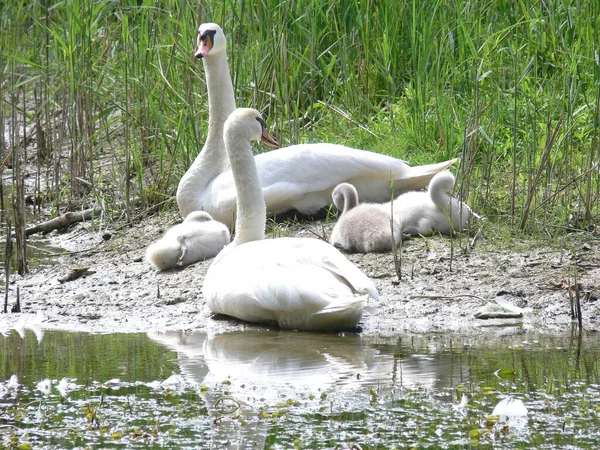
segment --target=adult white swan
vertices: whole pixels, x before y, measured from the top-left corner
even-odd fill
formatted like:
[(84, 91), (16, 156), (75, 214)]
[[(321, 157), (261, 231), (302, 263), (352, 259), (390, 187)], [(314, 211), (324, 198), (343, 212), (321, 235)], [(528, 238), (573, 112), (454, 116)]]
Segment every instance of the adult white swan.
[(181, 224), (176, 225), (167, 231), (162, 238), (149, 246), (146, 252), (146, 259), (159, 270), (166, 270), (191, 264), (214, 256), (230, 242), (230, 234), (228, 228), (223, 224), (214, 220), (206, 211), (194, 211), (189, 214)]
[(330, 244), (317, 239), (305, 238), (281, 238), (264, 240), (266, 209), (255, 161), (250, 144), (250, 140), (259, 140), (270, 147), (277, 147), (277, 142), (267, 134), (264, 122), (256, 109), (238, 109), (227, 119), (224, 129), (224, 139), (231, 164), (237, 191), (237, 209), (238, 213), (235, 238), (214, 260), (205, 277), (203, 293), (208, 306), (212, 312), (226, 315), (250, 322), (276, 322), (281, 328), (305, 330), (333, 330), (354, 328), (361, 318), (365, 301), (370, 297), (378, 299), (378, 293), (371, 280)]
[(454, 188), (455, 178), (451, 172), (445, 171), (437, 174), (433, 177), (426, 192), (422, 191), (405, 193), (396, 198), (393, 203), (393, 220), (391, 225), (392, 211), (391, 201), (383, 204), (371, 203), (358, 204), (359, 200), (356, 189), (351, 184), (343, 183), (335, 188), (332, 195), (333, 202), (342, 213), (332, 232), (330, 241), (334, 246), (353, 252), (367, 253), (372, 252), (382, 252), (391, 250), (393, 245), (397, 245), (402, 235), (415, 236), (420, 235), (427, 236), (437, 232), (448, 235), (466, 228), (473, 213), (469, 206), (448, 194)]
[[(435, 164), (411, 167), (401, 160), (388, 156), (334, 144), (320, 143), (316, 144), (301, 144), (257, 155), (258, 178), (266, 204), (268, 215), (273, 216), (293, 209), (305, 214), (311, 214), (329, 205), (333, 188), (341, 182), (353, 183), (363, 201), (382, 202), (390, 198), (390, 177), (394, 178), (394, 189), (397, 194), (409, 190), (424, 188), (434, 175), (454, 163), (455, 159)], [(234, 94), (226, 56), (226, 38), (221, 28), (212, 22), (200, 25), (198, 32), (198, 49), (195, 55), (203, 60), (209, 100), (209, 127), (207, 139), (201, 152), (180, 181), (177, 193), (177, 201), (181, 215), (186, 216), (193, 210), (204, 210), (211, 214), (215, 220), (225, 223), (231, 230), (235, 221), (236, 193), (232, 170), (226, 169), (228, 162), (222, 138), (223, 122), (235, 108)]]

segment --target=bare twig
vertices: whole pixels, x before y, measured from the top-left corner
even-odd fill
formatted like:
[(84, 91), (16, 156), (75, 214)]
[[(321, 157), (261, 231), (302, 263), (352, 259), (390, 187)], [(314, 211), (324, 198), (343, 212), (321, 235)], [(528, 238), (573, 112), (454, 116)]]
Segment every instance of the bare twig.
[(12, 254), (11, 222), (11, 218), (8, 216), (6, 220), (7, 224), (7, 232), (5, 248), (5, 259), (4, 263), (5, 273), (5, 286), (4, 305), (3, 312), (8, 314), (8, 293), (10, 266), (10, 261)]
[(421, 298), (432, 299), (455, 299), (468, 297), (473, 298), (480, 300), (484, 302), (487, 301), (481, 297), (471, 294), (461, 294), (452, 296), (440, 295), (412, 295), (408, 297), (411, 299)]

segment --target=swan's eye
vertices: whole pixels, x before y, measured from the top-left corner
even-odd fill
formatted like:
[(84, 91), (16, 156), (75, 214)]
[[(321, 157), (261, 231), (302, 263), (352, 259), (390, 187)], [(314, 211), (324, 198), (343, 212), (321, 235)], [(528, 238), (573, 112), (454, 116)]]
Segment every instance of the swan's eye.
[(264, 120), (260, 117), (256, 117), (256, 119), (261, 125), (262, 129), (266, 129), (266, 124)]
[(215, 43), (214, 42), (214, 38), (216, 33), (216, 30), (207, 30), (203, 32), (198, 31), (199, 39), (204, 42), (206, 40), (209, 38), (210, 38), (211, 42)]

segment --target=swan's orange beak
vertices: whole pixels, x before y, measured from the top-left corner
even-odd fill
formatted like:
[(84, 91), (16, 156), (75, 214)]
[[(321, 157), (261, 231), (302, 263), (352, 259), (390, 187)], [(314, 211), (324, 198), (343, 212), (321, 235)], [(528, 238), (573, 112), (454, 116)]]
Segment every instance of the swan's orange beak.
[(267, 128), (263, 128), (262, 134), (260, 142), (263, 145), (267, 146), (267, 147), (276, 149), (280, 147), (278, 143), (273, 137), (269, 135), (266, 129)]
[(197, 49), (194, 56), (200, 59), (208, 54), (212, 48), (214, 44), (214, 34), (217, 32), (214, 30), (208, 30), (203, 33), (198, 35), (197, 44)]

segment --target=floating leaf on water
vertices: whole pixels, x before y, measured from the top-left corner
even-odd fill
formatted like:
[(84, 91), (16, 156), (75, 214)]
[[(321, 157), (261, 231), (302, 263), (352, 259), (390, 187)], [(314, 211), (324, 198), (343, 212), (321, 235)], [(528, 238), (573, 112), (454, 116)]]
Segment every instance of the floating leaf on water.
[(174, 374), (169, 377), (160, 384), (164, 388), (184, 388), (186, 384), (185, 381), (182, 376), (178, 374)]
[(226, 379), (222, 381), (222, 384), (225, 385), (231, 385), (231, 381), (227, 379)]
[(322, 392), (320, 396), (321, 400), (325, 400), (327, 398), (327, 394), (324, 392)]
[(479, 439), (480, 433), (479, 429), (477, 427), (476, 429), (472, 429), (469, 433), (469, 437), (472, 439)]
[(480, 389), (482, 389), (482, 393), (487, 394), (493, 391), (494, 391), (494, 389), (493, 387), (485, 386)]
[(33, 448), (32, 444), (28, 443), (30, 442), (25, 442), (17, 445), (17, 450), (32, 450)]
[(378, 397), (378, 393), (373, 389), (370, 390), (371, 401), (373, 402), (377, 401)]
[(493, 427), (500, 419), (498, 415), (491, 415), (485, 417), (486, 422), (486, 426), (489, 428)]
[(494, 373), (497, 377), (502, 378), (512, 378), (514, 377), (516, 372), (514, 368), (506, 368), (502, 369), (499, 369), (495, 372)]
[[(123, 434), (123, 432), (121, 431), (116, 431), (111, 434), (110, 438), (114, 440), (118, 440), (122, 438)], [(134, 431), (134, 436), (135, 434), (135, 429)]]
[(9, 389), (16, 389), (19, 387), (19, 383), (17, 375), (12, 375), (9, 379), (6, 386)]
[(468, 402), (468, 399), (466, 395), (464, 393), (461, 398), (461, 400), (458, 405), (453, 405), (453, 408), (457, 410), (464, 410)]
[(50, 379), (46, 378), (38, 383), (36, 386), (36, 390), (40, 391), (42, 394), (47, 396), (51, 393), (52, 383)]

